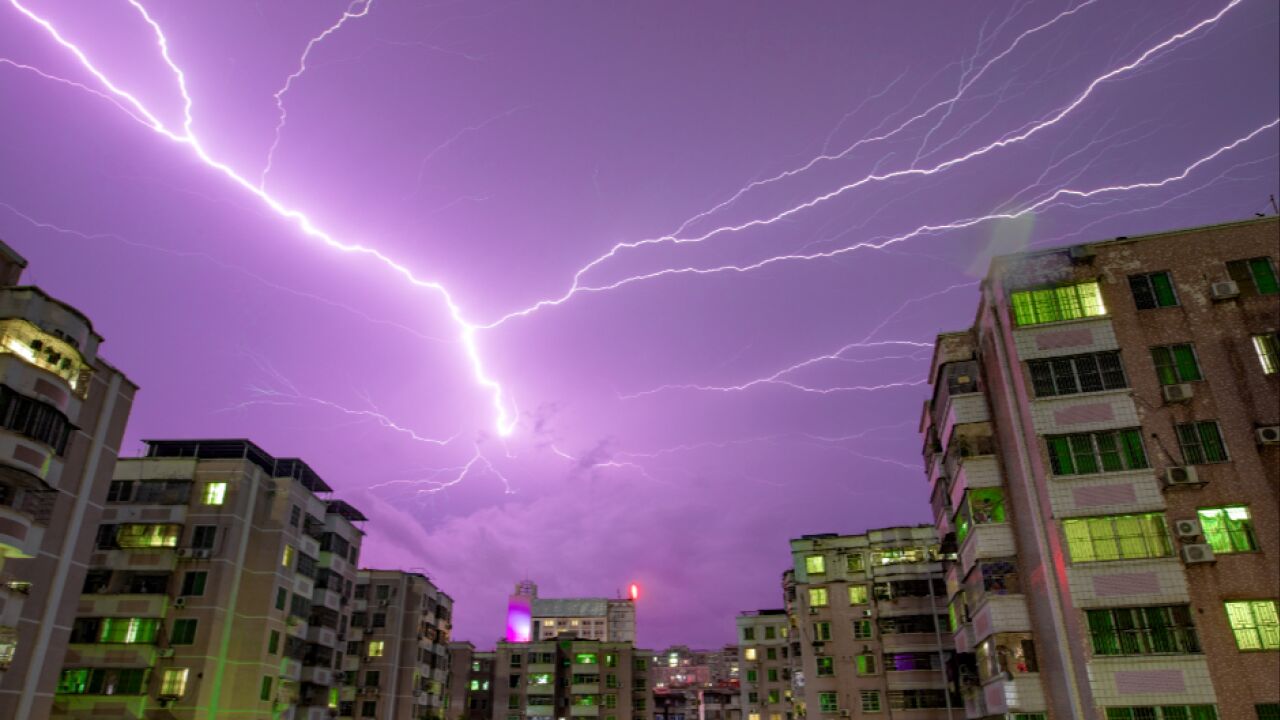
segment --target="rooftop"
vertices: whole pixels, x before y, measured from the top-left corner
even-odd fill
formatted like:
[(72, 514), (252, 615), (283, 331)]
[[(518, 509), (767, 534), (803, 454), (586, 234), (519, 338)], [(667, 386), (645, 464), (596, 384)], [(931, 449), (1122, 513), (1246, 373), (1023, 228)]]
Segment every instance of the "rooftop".
[(256, 465), (271, 477), (289, 477), (297, 480), (312, 493), (327, 493), (333, 490), (303, 461), (296, 458), (275, 458), (249, 439), (191, 439), (187, 440), (143, 440), (148, 447), (146, 457), (192, 458), (203, 459), (243, 459)]

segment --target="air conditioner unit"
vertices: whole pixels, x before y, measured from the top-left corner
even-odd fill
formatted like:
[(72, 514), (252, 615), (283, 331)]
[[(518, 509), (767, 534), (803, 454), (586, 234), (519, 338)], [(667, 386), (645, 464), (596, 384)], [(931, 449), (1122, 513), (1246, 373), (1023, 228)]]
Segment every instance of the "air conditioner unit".
[(1189, 466), (1183, 466), (1168, 468), (1165, 473), (1165, 477), (1167, 485), (1196, 485), (1201, 483), (1195, 467)]
[(809, 610), (809, 614), (813, 615), (817, 615), (818, 613), (818, 609), (814, 607), (810, 607)]
[(868, 609), (863, 609), (862, 613), (864, 617), (872, 617), (872, 610)]
[(1262, 444), (1273, 444), (1280, 443), (1280, 425), (1275, 426), (1266, 426), (1255, 429), (1258, 442)]
[(1199, 537), (1202, 532), (1201, 525), (1197, 519), (1184, 519), (1174, 521), (1174, 532), (1177, 537), (1184, 539)]
[(176, 608), (184, 608), (186, 605), (186, 597), (178, 597), (173, 600), (173, 606)]
[(1193, 389), (1191, 384), (1186, 383), (1163, 386), (1162, 391), (1164, 399), (1167, 403), (1177, 402), (1184, 402), (1190, 399), (1193, 395)]
[(191, 551), (191, 556), (195, 559), (208, 559), (211, 557), (212, 551), (207, 549), (195, 549)]
[(1193, 564), (1215, 562), (1215, 555), (1211, 546), (1207, 544), (1193, 544), (1182, 547), (1182, 558), (1185, 564)]
[(190, 551), (187, 548), (176, 548), (174, 552), (177, 558), (186, 557)]
[(382, 607), (388, 607), (389, 605), (389, 600), (380, 600), (379, 602), (379, 606)]
[(1212, 282), (1211, 289), (1211, 295), (1214, 300), (1223, 300), (1235, 298), (1239, 295), (1239, 287), (1237, 283), (1233, 281)]
[(157, 655), (160, 658), (173, 658), (175, 651), (171, 648), (163, 648), (158, 650)]

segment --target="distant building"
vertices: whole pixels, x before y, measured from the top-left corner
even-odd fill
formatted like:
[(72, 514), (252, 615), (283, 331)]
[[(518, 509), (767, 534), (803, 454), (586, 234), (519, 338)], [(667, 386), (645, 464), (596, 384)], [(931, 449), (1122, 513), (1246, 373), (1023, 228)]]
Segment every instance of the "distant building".
[(808, 535), (791, 541), (794, 583), (789, 589), (791, 655), (798, 656), (795, 713), (813, 719), (880, 713), (930, 720), (956, 717), (961, 706), (958, 693), (950, 692), (946, 671), (953, 657), (953, 643), (947, 631), (947, 591), (935, 528), (929, 525), (880, 529), (857, 535)]
[(634, 643), (636, 636), (636, 617), (635, 602), (631, 599), (581, 598), (539, 598), (536, 584), (527, 579), (517, 584), (515, 592), (509, 599), (506, 637), (508, 642), (521, 642), (553, 639), (565, 633), (578, 638), (605, 641)]
[(949, 571), (950, 613), (965, 691), (965, 717), (1080, 718), (1084, 720), (1143, 718), (1280, 718), (1280, 338), (1280, 280), (1277, 273), (1280, 226), (1271, 218), (997, 257), (984, 281), (973, 328), (939, 336), (930, 375), (933, 393), (923, 415), (924, 453), (938, 533), (958, 550), (958, 561)]
[(792, 665), (790, 657), (790, 626), (786, 611), (781, 609), (769, 609), (741, 613), (736, 619), (738, 650), (740, 701), (741, 710), (747, 720), (783, 720), (791, 716), (792, 704)]
[(654, 719), (649, 678), (649, 661), (652, 651), (633, 648), (631, 643), (581, 639), (564, 635), (556, 639), (521, 643), (498, 642), (494, 657), (492, 687), (493, 718), (505, 720), (557, 720), (561, 718), (598, 718), (602, 720), (650, 720)]
[(476, 651), (472, 642), (449, 642), (450, 663), (446, 720), (490, 720), (492, 707), (493, 652)]
[(26, 260), (0, 241), (0, 603), (0, 717), (22, 720), (44, 719), (50, 715), (90, 551), (137, 386), (98, 355), (102, 340), (84, 314), (34, 287), (19, 285)]

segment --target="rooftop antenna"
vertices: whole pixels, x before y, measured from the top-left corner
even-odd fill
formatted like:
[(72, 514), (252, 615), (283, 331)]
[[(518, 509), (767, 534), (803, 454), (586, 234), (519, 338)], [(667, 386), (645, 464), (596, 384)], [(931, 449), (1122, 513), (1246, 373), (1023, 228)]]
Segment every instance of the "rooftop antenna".
[(1271, 194), (1269, 197), (1270, 203), (1272, 207), (1275, 214), (1280, 215), (1280, 206), (1277, 205), (1277, 200), (1275, 194)]

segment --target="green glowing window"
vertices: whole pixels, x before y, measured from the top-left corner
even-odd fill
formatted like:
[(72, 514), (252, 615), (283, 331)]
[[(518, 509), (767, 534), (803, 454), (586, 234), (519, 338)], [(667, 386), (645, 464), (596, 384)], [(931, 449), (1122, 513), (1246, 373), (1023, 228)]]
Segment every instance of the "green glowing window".
[(205, 590), (208, 572), (204, 571), (189, 571), (184, 574), (180, 595), (185, 596), (202, 596)]
[(472, 672), (479, 672), (481, 668), (481, 665), (479, 661), (472, 661)]
[(183, 526), (175, 524), (120, 524), (117, 529), (116, 540), (118, 547), (130, 549), (167, 548), (176, 547)]
[(1280, 617), (1277, 612), (1277, 602), (1272, 600), (1226, 602), (1225, 607), (1230, 625), (1236, 638), (1237, 645), (1240, 650), (1280, 650)]
[(868, 589), (866, 585), (850, 585), (848, 588), (849, 603), (852, 605), (860, 605), (868, 603)]
[(166, 668), (162, 676), (161, 686), (159, 696), (167, 698), (180, 698), (185, 695), (186, 688), (189, 670), (186, 668)]
[(1011, 298), (1015, 322), (1019, 327), (1106, 315), (1106, 310), (1097, 281), (1090, 281), (1070, 285), (1013, 292)]
[(1163, 385), (1170, 385), (1198, 381), (1203, 379), (1193, 344), (1185, 343), (1165, 346), (1151, 347), (1151, 353), (1158, 380)]
[(758, 674), (756, 670), (752, 669), (747, 671), (747, 681), (753, 683), (758, 682)]
[(876, 656), (870, 653), (866, 653), (855, 656), (855, 663), (858, 675), (873, 675), (877, 673)]
[(1168, 705), (1164, 706), (1145, 706), (1111, 707), (1106, 708), (1106, 720), (1217, 720), (1218, 716), (1215, 705)]
[(805, 568), (807, 574), (825, 574), (825, 557), (822, 555), (808, 555), (805, 559)]
[(56, 692), (60, 694), (84, 694), (87, 690), (91, 670), (82, 668), (62, 670)]
[(227, 482), (209, 482), (204, 485), (204, 489), (202, 499), (203, 504), (209, 506), (220, 506), (224, 504), (227, 490)]
[(597, 664), (597, 655), (594, 653), (577, 653), (574, 657), (574, 664)]
[(599, 705), (599, 696), (588, 694), (586, 695), (574, 695), (572, 704), (576, 706), (589, 707)]
[(99, 633), (98, 642), (103, 643), (136, 644), (155, 644), (161, 620), (152, 618), (104, 618), (101, 622)]
[(1273, 294), (1280, 292), (1280, 288), (1274, 263), (1269, 257), (1260, 257), (1250, 259), (1227, 262), (1228, 275), (1239, 285), (1241, 294), (1247, 296)]
[(271, 692), (273, 679), (269, 676), (263, 676), (260, 687), (260, 700), (267, 701), (271, 699)]
[(837, 693), (831, 692), (823, 692), (819, 694), (819, 703), (820, 711), (824, 713), (835, 713), (839, 711)]
[(56, 692), (63, 694), (108, 695), (140, 695), (145, 693), (149, 670), (145, 668), (129, 669), (94, 668), (92, 669), (67, 669), (60, 674)]
[(1265, 334), (1252, 336), (1253, 345), (1264, 374), (1275, 374), (1280, 371), (1280, 336), (1276, 333)]
[(828, 592), (826, 588), (809, 588), (808, 593), (809, 603), (810, 607), (824, 607), (828, 606)]
[(605, 667), (617, 667), (617, 654), (605, 654)]
[(1204, 535), (1216, 554), (1224, 554), (1257, 551), (1258, 547), (1250, 513), (1246, 506), (1237, 505), (1214, 508), (1204, 508), (1197, 511)]
[(535, 673), (529, 675), (529, 683), (533, 685), (552, 685), (552, 675), (548, 673)]
[(327, 706), (331, 710), (335, 710), (339, 707), (340, 697), (340, 689), (336, 687), (329, 688)]
[(831, 622), (823, 621), (813, 623), (813, 639), (815, 642), (820, 641), (829, 641), (831, 638)]
[(817, 667), (817, 676), (829, 676), (834, 675), (834, 659), (830, 657), (816, 657)]
[(767, 703), (772, 705), (780, 703), (781, 699), (779, 690), (769, 690), (767, 694)]
[(1148, 468), (1140, 427), (1121, 430), (1046, 437), (1052, 470), (1055, 475), (1078, 475)]
[(849, 573), (857, 573), (864, 572), (864, 555), (861, 553), (850, 553), (847, 557), (847, 564), (846, 571)]
[(1141, 310), (1175, 306), (1179, 305), (1170, 275), (1167, 271), (1140, 275), (1131, 275), (1128, 279), (1135, 302), (1136, 307)]
[(1225, 462), (1229, 460), (1217, 421), (1198, 422), (1178, 424), (1176, 428), (1185, 464), (1200, 464)]
[(471, 679), (469, 685), (469, 689), (473, 691), (478, 691), (480, 688), (480, 681), (476, 679)]
[(1078, 563), (1126, 559), (1139, 559), (1172, 556), (1172, 549), (1166, 530), (1163, 512), (1139, 514), (1103, 516), (1084, 518), (1069, 518), (1062, 521), (1072, 561)]
[(189, 645), (194, 643), (196, 630), (198, 625), (197, 619), (188, 619), (178, 619), (174, 621), (169, 642), (172, 645)]
[(869, 639), (873, 638), (873, 628), (871, 620), (867, 619), (853, 620), (853, 634), (855, 639)]

